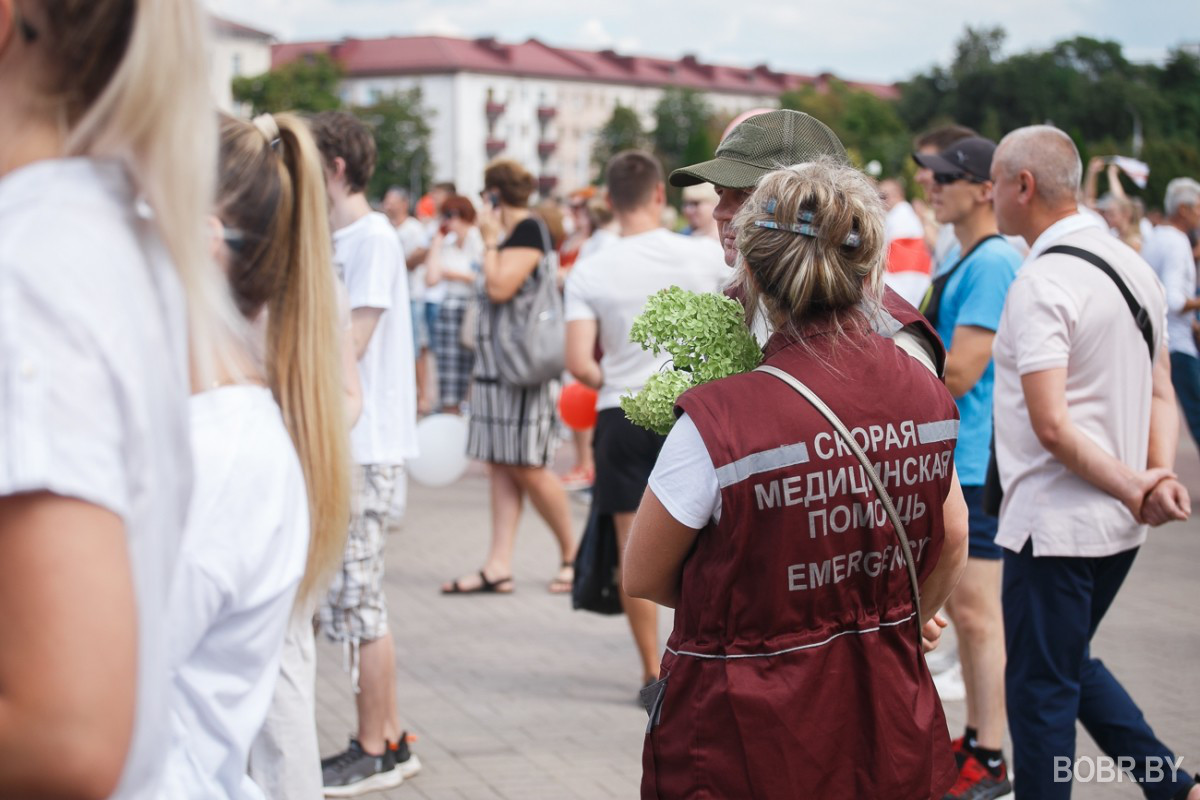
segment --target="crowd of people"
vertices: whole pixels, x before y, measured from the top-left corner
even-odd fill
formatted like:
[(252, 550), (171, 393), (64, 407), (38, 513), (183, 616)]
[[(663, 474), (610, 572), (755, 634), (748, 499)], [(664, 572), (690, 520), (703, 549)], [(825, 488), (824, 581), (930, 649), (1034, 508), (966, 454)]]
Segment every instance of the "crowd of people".
[[(898, 178), (876, 182), (855, 168), (831, 129), (800, 111), (765, 111), (736, 121), (709, 160), (666, 174), (650, 152), (618, 152), (594, 186), (532, 206), (537, 181), (515, 160), (490, 162), (479, 199), (441, 182), (421, 199), (393, 187), (375, 210), (366, 194), (377, 156), (370, 129), (348, 112), (265, 114), (249, 121), (216, 114), (207, 93), (202, 12), (192, 0), (0, 2), (0, 620), (0, 797), (338, 798), (396, 786), (422, 770), (397, 703), (395, 652), (383, 579), (388, 528), (403, 519), (421, 414), (467, 416), (467, 454), (487, 467), (492, 528), (480, 566), (441, 585), (444, 596), (511, 594), (517, 526), (527, 497), (554, 538), (560, 562), (546, 589), (572, 592), (578, 546), (567, 491), (590, 487), (591, 521), (616, 539), (619, 601), (632, 631), (647, 722), (642, 797), (793, 798), (1069, 798), (1059, 760), (1074, 756), (1077, 719), (1153, 800), (1200, 800), (1197, 779), (1152, 765), (1179, 763), (1089, 644), (1152, 527), (1190, 517), (1190, 495), (1174, 471), (1180, 403), (1193, 438), (1200, 436), (1197, 270), (1200, 183), (1186, 176), (1170, 182), (1157, 223), (1123, 190), (1116, 160), (1082, 162), (1070, 136), (1046, 124), (1017, 129), (995, 142), (954, 124), (921, 135), (912, 148), (919, 199)], [(635, 427), (620, 408), (620, 396), (641, 389), (666, 361), (629, 340), (648, 297), (669, 286), (734, 297), (763, 349), (762, 366), (682, 393), (668, 436)], [(320, 757), (315, 723), (316, 633), (342, 646), (357, 726), (344, 751)], [(926, 656), (953, 622), (967, 705), (965, 731), (952, 739)], [(554, 473), (561, 387), (570, 380), (596, 392), (595, 427), (572, 432), (576, 460), (566, 477)], [(657, 604), (676, 609), (666, 649), (657, 642)], [(681, 188), (682, 232), (673, 231), (667, 184)], [(554, 343), (528, 321), (559, 322)]]

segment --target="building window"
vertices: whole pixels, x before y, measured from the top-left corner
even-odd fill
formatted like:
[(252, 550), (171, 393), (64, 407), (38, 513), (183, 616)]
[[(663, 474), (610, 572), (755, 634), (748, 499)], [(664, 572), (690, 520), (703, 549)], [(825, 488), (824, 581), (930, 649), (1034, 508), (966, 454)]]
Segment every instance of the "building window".
[(237, 77), (242, 75), (242, 57), (240, 53), (235, 53), (232, 57), (232, 63), (231, 67), (233, 76)]

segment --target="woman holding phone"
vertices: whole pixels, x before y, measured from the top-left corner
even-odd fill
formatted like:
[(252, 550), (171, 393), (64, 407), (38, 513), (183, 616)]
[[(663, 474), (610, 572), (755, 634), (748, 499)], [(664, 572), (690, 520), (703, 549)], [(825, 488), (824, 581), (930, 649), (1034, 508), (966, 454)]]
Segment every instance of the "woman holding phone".
[(559, 547), (560, 566), (549, 585), (551, 593), (571, 592), (575, 546), (566, 494), (556, 476), (548, 468), (556, 442), (558, 383), (555, 379), (534, 387), (511, 386), (500, 377), (490, 329), (495, 306), (512, 300), (519, 292), (535, 291), (539, 265), (552, 246), (544, 224), (531, 214), (528, 203), (535, 184), (532, 175), (515, 161), (501, 159), (492, 162), (485, 171), (484, 207), (479, 224), (484, 246), (482, 281), (487, 302), (481, 302), (475, 361), (472, 378), (468, 455), (488, 463), (492, 512), (491, 543), (487, 559), (477, 573), (448, 582), (441, 587), (444, 594), (513, 592), (512, 562), (517, 527), (526, 495), (553, 533)]

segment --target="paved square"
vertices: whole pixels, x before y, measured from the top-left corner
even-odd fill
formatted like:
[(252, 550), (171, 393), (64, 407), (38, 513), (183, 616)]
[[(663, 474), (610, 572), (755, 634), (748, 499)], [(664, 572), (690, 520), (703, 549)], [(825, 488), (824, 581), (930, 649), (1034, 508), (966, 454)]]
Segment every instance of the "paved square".
[[(516, 591), (511, 595), (441, 596), (440, 583), (478, 568), (485, 556), (489, 527), (487, 484), (483, 469), (475, 465), (457, 485), (435, 491), (411, 483), (407, 518), (388, 540), (387, 582), (392, 628), (397, 644), (397, 687), (403, 724), (420, 737), (414, 746), (424, 765), (422, 773), (397, 789), (368, 797), (443, 800), (508, 800), (632, 798), (638, 794), (645, 715), (635, 701), (641, 671), (624, 618), (571, 611), (569, 595), (550, 595), (545, 588), (559, 562), (552, 536), (528, 505), (520, 528), (515, 565)], [(1164, 741), (1183, 755), (1189, 772), (1200, 771), (1200, 630), (1196, 620), (1200, 558), (1200, 520), (1153, 531), (1098, 635), (1095, 652), (1122, 679)], [(354, 726), (353, 700), (340, 647), (319, 641), (318, 722), (323, 755), (341, 750)], [(1200, 463), (1189, 441), (1180, 449), (1180, 473), (1200, 509)], [(1081, 798), (1137, 798), (1141, 792), (1128, 785), (1077, 785), (1074, 796)], [(961, 730), (964, 708), (961, 702), (945, 704), (953, 733)], [(1081, 729), (1078, 756), (1099, 753)], [(577, 534), (582, 528), (585, 506), (573, 503)], [(670, 612), (660, 613), (663, 643), (670, 628)]]

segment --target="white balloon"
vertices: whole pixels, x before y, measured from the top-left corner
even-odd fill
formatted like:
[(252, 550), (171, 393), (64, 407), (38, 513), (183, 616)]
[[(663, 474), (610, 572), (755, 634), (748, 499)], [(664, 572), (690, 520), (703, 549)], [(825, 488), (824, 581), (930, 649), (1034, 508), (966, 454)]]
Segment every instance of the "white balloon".
[(418, 423), (417, 432), (419, 455), (405, 463), (408, 475), (422, 485), (435, 488), (447, 486), (458, 480), (465, 472), (469, 463), (466, 454), (468, 435), (468, 424), (466, 418), (452, 414), (436, 414), (425, 417)]

